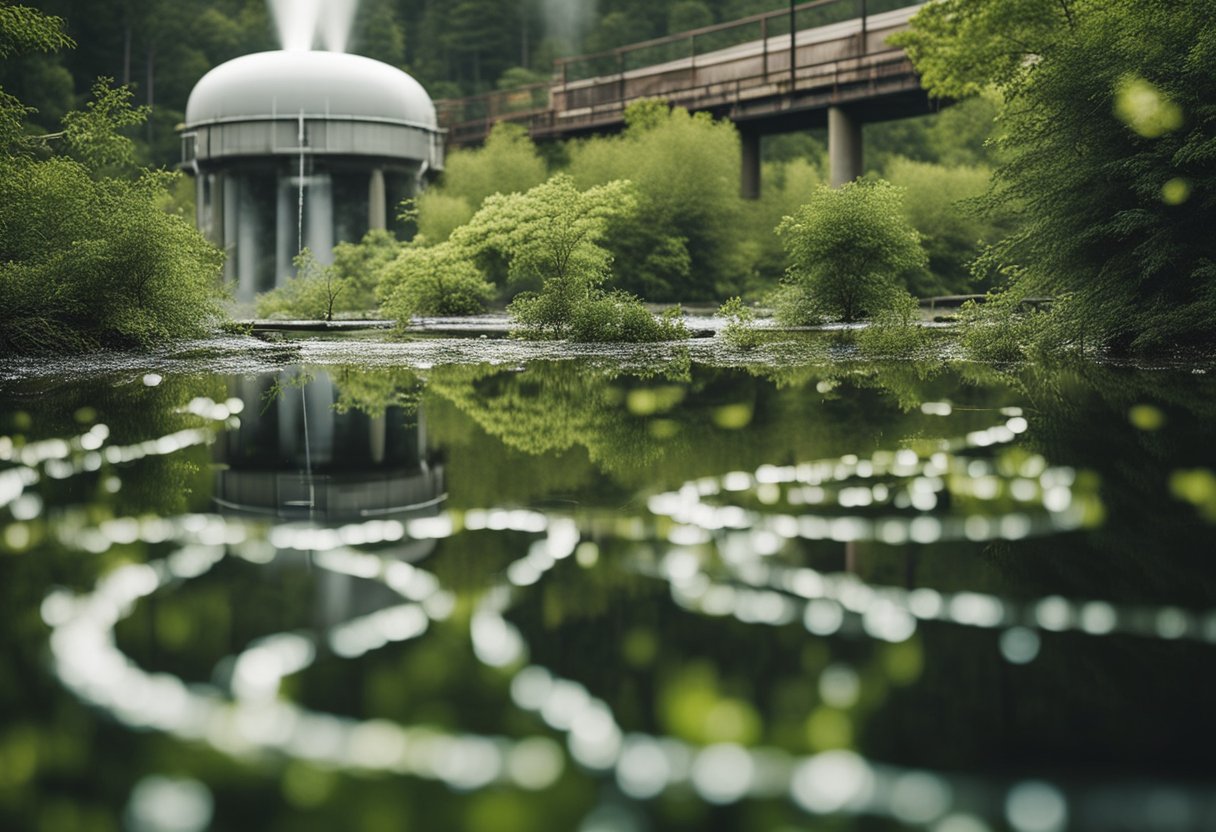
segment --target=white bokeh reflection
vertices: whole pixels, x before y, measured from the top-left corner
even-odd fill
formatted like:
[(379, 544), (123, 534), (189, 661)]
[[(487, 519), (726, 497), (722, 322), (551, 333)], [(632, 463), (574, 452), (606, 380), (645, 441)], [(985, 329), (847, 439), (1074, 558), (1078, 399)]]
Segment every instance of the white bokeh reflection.
[[(172, 549), (161, 561), (118, 567), (84, 596), (54, 588), (42, 602), (56, 673), (69, 690), (134, 729), (160, 731), (237, 756), (279, 754), (342, 770), (398, 774), (438, 780), (461, 792), (498, 784), (530, 790), (547, 790), (573, 765), (612, 784), (630, 800), (648, 801), (677, 790), (716, 805), (779, 795), (812, 815), (864, 814), (943, 832), (989, 829), (988, 820), (1025, 832), (1052, 832), (1145, 785), (1073, 788), (1035, 781), (1006, 783), (885, 765), (844, 749), (797, 757), (778, 748), (725, 742), (705, 746), (631, 730), (593, 689), (537, 664), (524, 630), (508, 618), (515, 602), (540, 588), (555, 569), (600, 569), (602, 543), (583, 538), (581, 519), (516, 508), (487, 508), (404, 521), (375, 519), (330, 529), (304, 523), (279, 524), (265, 531), (208, 514), (172, 518), (114, 517), (95, 524), (66, 524), (52, 533), (68, 546), (95, 553), (142, 542)], [(1216, 642), (1216, 613), (1199, 614), (1174, 607), (1129, 608), (1099, 600), (1002, 598), (991, 594), (879, 586), (781, 561), (790, 540), (874, 541), (885, 545), (1013, 539), (1085, 526), (1094, 504), (1075, 473), (1030, 453), (1014, 469), (974, 452), (1008, 445), (1029, 428), (1023, 413), (1009, 409), (1002, 423), (929, 448), (905, 449), (702, 478), (648, 499), (651, 516), (618, 535), (656, 547), (642, 572), (666, 584), (681, 609), (755, 626), (803, 628), (807, 640), (848, 638), (895, 644), (913, 639), (924, 622), (991, 630), (1000, 656), (1013, 665), (1031, 663), (1057, 633)], [(505, 679), (513, 706), (537, 717), (536, 735), (516, 738), (453, 733), (377, 719), (361, 720), (310, 711), (284, 697), (282, 682), (328, 654), (349, 661), (390, 644), (426, 637), (437, 625), (465, 626), (456, 599), (429, 570), (358, 549), (402, 540), (440, 540), (471, 532), (533, 534), (523, 554), (504, 568), (494, 587), (477, 597), (466, 622), (474, 656)], [(321, 633), (287, 632), (262, 636), (234, 657), (227, 690), (137, 668), (115, 645), (114, 627), (144, 597), (204, 575), (229, 556), (263, 567), (282, 557), (305, 558), (314, 568), (380, 584), (397, 595), (398, 604), (332, 624)], [(0, 457), (16, 465), (0, 473), (0, 504), (19, 522), (36, 520), (43, 506), (31, 490), (43, 476), (60, 478), (203, 444), (239, 417), (241, 402), (195, 399), (182, 411), (213, 424), (122, 447), (107, 444), (109, 431), (98, 425), (78, 437), (17, 448), (0, 438)], [(817, 694), (829, 707), (848, 710), (862, 699), (863, 682), (855, 668), (837, 660), (818, 675)], [(131, 807), (150, 819), (190, 790), (156, 784)], [(630, 809), (610, 806), (587, 817), (583, 829), (634, 829), (640, 821)], [(1192, 791), (1151, 786), (1155, 798), (1200, 816), (1204, 804)], [(921, 409), (926, 415), (950, 417), (954, 406), (938, 402)]]

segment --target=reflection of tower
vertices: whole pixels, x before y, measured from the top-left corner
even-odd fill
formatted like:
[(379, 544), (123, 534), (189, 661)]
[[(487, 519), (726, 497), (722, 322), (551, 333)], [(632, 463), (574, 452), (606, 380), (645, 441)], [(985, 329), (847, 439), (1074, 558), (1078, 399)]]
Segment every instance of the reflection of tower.
[[(427, 451), (425, 420), (420, 410), (414, 418), (394, 406), (375, 417), (353, 409), (340, 413), (335, 407), (339, 389), (324, 371), (309, 375), (290, 370), (277, 376), (238, 379), (232, 392), (246, 403), (239, 428), (228, 433), (219, 448), (214, 500), (224, 513), (287, 521), (302, 521), (327, 529), (379, 519), (400, 521), (437, 515), (446, 496), (444, 469)], [(378, 584), (323, 570), (318, 576), (317, 618), (326, 626), (400, 602), (399, 598)], [(413, 563), (426, 557), (437, 547), (434, 540), (407, 540), (384, 544), (380, 555)]]
[(389, 228), (398, 202), (414, 194), (420, 181), (443, 168), (442, 138), (432, 101), (419, 83), (399, 69), (365, 57), (341, 53), (299, 50), (268, 52), (243, 56), (216, 67), (200, 80), (190, 95), (182, 134), (183, 168), (196, 177), (198, 225), (211, 241), (228, 251), (226, 278), (235, 283), (237, 301), (248, 304), (256, 294), (278, 286), (293, 273), (292, 258), (307, 245), (320, 262), (329, 263), (334, 243), (359, 240), (368, 230)]
[(402, 519), (436, 515), (444, 494), (444, 469), (428, 456), (424, 418), (420, 411), (412, 422), (398, 407), (374, 417), (353, 409), (343, 413), (334, 408), (338, 393), (331, 378), (323, 372), (310, 377), (294, 374), (238, 380), (236, 394), (246, 403), (240, 428), (229, 433), (222, 447), (214, 500), (225, 510), (286, 520), (310, 520), (327, 527), (375, 519)]

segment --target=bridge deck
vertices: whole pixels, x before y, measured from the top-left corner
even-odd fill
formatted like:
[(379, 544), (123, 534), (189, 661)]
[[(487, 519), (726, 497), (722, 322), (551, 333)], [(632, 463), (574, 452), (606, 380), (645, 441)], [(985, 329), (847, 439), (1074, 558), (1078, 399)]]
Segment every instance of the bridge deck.
[[(620, 129), (624, 107), (637, 99), (657, 97), (695, 111), (709, 111), (740, 123), (753, 122), (770, 132), (824, 124), (828, 106), (849, 105), (870, 109), (864, 116), (866, 121), (900, 117), (927, 109), (917, 76), (903, 51), (886, 44), (888, 36), (904, 29), (921, 4), (906, 5), (794, 32), (770, 33), (789, 18), (785, 13), (772, 13), (595, 55), (563, 59), (554, 82), (472, 98), (438, 102), (442, 123), (449, 131), (448, 144), (458, 146), (480, 143), (496, 121), (510, 121), (525, 126), (536, 140)], [(858, 0), (820, 0), (797, 7), (800, 14), (864, 10), (867, 4)], [(760, 37), (699, 53), (703, 45), (754, 30)], [(882, 0), (869, 0), (872, 8)]]

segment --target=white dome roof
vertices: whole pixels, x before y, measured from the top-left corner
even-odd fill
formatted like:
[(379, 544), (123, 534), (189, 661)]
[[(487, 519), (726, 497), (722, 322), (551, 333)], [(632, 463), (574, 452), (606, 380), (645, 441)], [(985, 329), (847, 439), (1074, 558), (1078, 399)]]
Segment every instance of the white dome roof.
[(365, 57), (344, 53), (317, 51), (273, 51), (242, 56), (212, 69), (196, 85), (189, 98), (186, 111), (186, 125), (191, 126), (216, 120), (294, 116), (302, 112), (306, 115), (362, 118), (410, 123), (424, 128), (437, 129), (437, 120), (433, 102), (422, 86), (408, 74), (387, 64)]

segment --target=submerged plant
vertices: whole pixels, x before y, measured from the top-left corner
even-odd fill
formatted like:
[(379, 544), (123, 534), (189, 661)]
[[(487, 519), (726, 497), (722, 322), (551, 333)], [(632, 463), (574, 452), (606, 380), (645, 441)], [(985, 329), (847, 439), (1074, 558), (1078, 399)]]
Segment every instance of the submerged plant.
[(920, 352), (926, 345), (929, 339), (929, 331), (922, 325), (919, 303), (911, 294), (904, 292), (893, 297), (890, 305), (872, 318), (868, 326), (857, 335), (857, 343), (862, 352), (872, 356), (910, 357)]
[(718, 311), (719, 316), (729, 320), (722, 332), (723, 338), (732, 346), (739, 349), (749, 350), (757, 347), (763, 340), (761, 333), (755, 327), (755, 313), (752, 308), (744, 304), (740, 297), (736, 296), (731, 298), (723, 304)]

